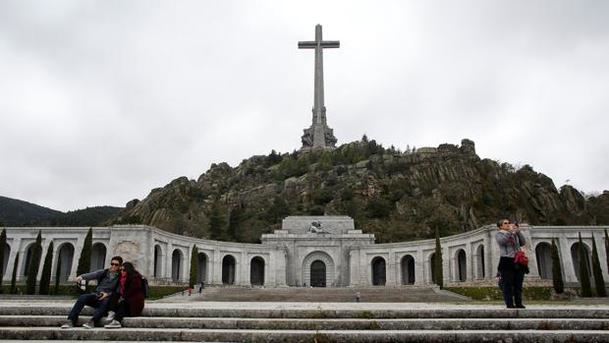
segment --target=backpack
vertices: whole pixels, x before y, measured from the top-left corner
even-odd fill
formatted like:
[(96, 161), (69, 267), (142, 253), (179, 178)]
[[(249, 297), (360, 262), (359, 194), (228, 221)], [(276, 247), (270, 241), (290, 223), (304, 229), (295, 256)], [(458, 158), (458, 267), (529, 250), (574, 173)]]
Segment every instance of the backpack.
[(142, 287), (143, 293), (145, 298), (149, 298), (150, 293), (148, 280), (144, 277), (142, 275)]

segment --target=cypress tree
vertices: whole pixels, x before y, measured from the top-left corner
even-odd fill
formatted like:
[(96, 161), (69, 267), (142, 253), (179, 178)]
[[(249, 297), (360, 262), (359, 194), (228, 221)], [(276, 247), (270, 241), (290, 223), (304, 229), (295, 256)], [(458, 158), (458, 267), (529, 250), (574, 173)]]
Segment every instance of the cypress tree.
[(61, 256), (59, 255), (58, 257), (56, 270), (55, 277), (55, 285), (54, 294), (58, 294), (59, 290), (60, 278), (60, 267), (62, 262), (61, 260)]
[(559, 254), (557, 246), (554, 239), (552, 239), (551, 253), (552, 259), (552, 267), (553, 287), (556, 293), (560, 294), (564, 292), (564, 284), (562, 276), (562, 270), (560, 262)]
[(40, 230), (35, 243), (34, 244), (27, 274), (26, 287), (26, 294), (35, 294), (37, 277), (41, 261), (42, 245), (41, 231)]
[(435, 254), (434, 265), (433, 267), (435, 271), (435, 283), (441, 288), (443, 288), (443, 270), (442, 255), (442, 251), (440, 241), (439, 232), (436, 227), (435, 234)]
[(39, 294), (43, 295), (48, 295), (49, 293), (51, 275), (52, 261), (54, 246), (53, 240), (51, 241), (48, 248), (45, 258), (44, 262), (40, 281)]
[(600, 266), (600, 261), (598, 255), (597, 247), (595, 241), (593, 234), (592, 236), (593, 247), (592, 256), (592, 269), (595, 285), (596, 293), (598, 297), (606, 297), (607, 295), (604, 279), (602, 274), (602, 270)]
[(195, 246), (193, 246), (191, 256), (190, 273), (189, 288), (193, 288), (197, 281), (198, 267), (198, 249), (195, 244)]
[(13, 267), (11, 282), (11, 286), (10, 291), (11, 294), (15, 294), (16, 292), (16, 281), (17, 271), (19, 259), (19, 252), (17, 252), (16, 255)]
[(6, 229), (4, 228), (0, 234), (0, 294), (1, 292), (2, 280), (4, 276), (4, 262), (5, 264), (4, 257), (5, 251), (7, 238), (6, 233)]
[(78, 276), (89, 272), (90, 270), (91, 259), (92, 249), (92, 228), (90, 228), (84, 240), (83, 247), (79, 258), (76, 275)]
[(579, 238), (578, 254), (579, 262), (579, 278), (581, 289), (581, 297), (591, 297), (592, 295), (590, 280), (590, 277), (588, 269), (588, 257), (581, 238), (581, 233), (578, 234)]
[(604, 243), (606, 255), (606, 260), (608, 271), (609, 269), (609, 236), (607, 232), (607, 229), (604, 230), (605, 239)]

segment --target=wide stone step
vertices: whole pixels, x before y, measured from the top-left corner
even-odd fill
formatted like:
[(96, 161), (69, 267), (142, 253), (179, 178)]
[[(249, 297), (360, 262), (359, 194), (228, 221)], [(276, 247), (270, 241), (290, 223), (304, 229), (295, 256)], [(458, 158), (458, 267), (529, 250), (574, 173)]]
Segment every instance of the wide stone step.
[[(604, 319), (609, 318), (609, 308), (529, 308), (520, 310), (516, 309), (494, 308), (451, 308), (443, 309), (433, 308), (391, 309), (392, 304), (387, 304), (387, 309), (372, 308), (353, 309), (339, 308), (335, 309), (327, 308), (312, 309), (308, 308), (230, 308), (182, 307), (165, 307), (153, 305), (144, 309), (142, 317), (192, 317), (203, 318), (207, 317), (254, 318), (317, 318), (321, 319), (334, 318), (356, 318), (361, 319), (384, 318), (597, 318)], [(72, 305), (65, 305), (61, 306), (0, 306), (0, 316), (14, 315), (18, 316), (31, 315), (67, 316)], [(92, 315), (92, 310), (87, 307), (82, 311), (83, 316)]]
[[(312, 319), (228, 318), (184, 318), (162, 317), (138, 317), (125, 319), (122, 324), (126, 328), (149, 328), (153, 329), (164, 328), (201, 329), (251, 329), (274, 330), (609, 330), (609, 319), (595, 319), (587, 318), (583, 319), (569, 318), (539, 319), (533, 318), (496, 318), (492, 319), (472, 318), (448, 318), (440, 319), (436, 318), (402, 319)], [(66, 322), (65, 316), (31, 316), (0, 316), (0, 327), (58, 327)], [(81, 325), (88, 318), (81, 318)]]
[(593, 330), (567, 331), (545, 330), (541, 331), (521, 330), (468, 330), (452, 331), (430, 330), (257, 330), (193, 329), (178, 329), (164, 328), (160, 329), (138, 328), (127, 328), (111, 330), (107, 329), (67, 329), (39, 327), (32, 328), (14, 327), (1, 327), (0, 332), (0, 339), (66, 340), (98, 340), (121, 341), (131, 340), (148, 341), (196, 341), (225, 342), (289, 342), (293, 343), (306, 342), (395, 342), (399, 341), (418, 342), (470, 342), (474, 341), (497, 342), (605, 342), (609, 341), (609, 331)]

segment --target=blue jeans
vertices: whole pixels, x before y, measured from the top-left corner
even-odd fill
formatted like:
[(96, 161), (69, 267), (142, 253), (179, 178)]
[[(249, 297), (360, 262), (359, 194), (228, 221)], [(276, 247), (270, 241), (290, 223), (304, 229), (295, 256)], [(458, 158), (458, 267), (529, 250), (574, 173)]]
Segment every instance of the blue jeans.
[(73, 307), (69, 315), (68, 314), (68, 318), (75, 326), (78, 322), (78, 318), (80, 313), (86, 304), (96, 309), (93, 316), (91, 319), (94, 323), (98, 323), (99, 321), (107, 312), (111, 297), (106, 297), (104, 300), (100, 301), (97, 294), (93, 293), (81, 294)]

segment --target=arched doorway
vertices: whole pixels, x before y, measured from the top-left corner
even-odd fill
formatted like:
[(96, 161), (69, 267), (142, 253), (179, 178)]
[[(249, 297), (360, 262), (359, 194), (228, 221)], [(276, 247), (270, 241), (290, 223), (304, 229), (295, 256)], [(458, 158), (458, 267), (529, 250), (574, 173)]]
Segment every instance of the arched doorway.
[(4, 251), (4, 257), (2, 269), (2, 273), (0, 276), (1, 277), (3, 277), (5, 275), (7, 268), (8, 262), (10, 255), (11, 249), (9, 244), (7, 243), (6, 243)]
[[(579, 242), (575, 242), (571, 247), (571, 253), (575, 274), (578, 280), (580, 279), (580, 273), (579, 254), (578, 249), (579, 251)], [(585, 243), (583, 244), (584, 256), (583, 256), (586, 260), (585, 264), (587, 267), (588, 275), (592, 276), (591, 271), (592, 270), (590, 262), (591, 260), (590, 255), (590, 251)]]
[(316, 260), (311, 264), (310, 277), (311, 278), (310, 285), (313, 287), (326, 287), (326, 266), (324, 262), (320, 260)]
[(401, 269), (402, 283), (403, 285), (414, 284), (415, 282), (415, 263), (414, 258), (410, 255), (405, 255), (401, 261)]
[(160, 246), (159, 245), (155, 245), (154, 252), (154, 262), (153, 277), (156, 278), (161, 278), (162, 274), (162, 250)]
[(251, 285), (257, 285), (261, 286), (264, 285), (264, 277), (265, 265), (264, 261), (261, 257), (257, 256), (252, 259), (250, 265), (250, 281)]
[(235, 272), (236, 262), (234, 257), (230, 255), (226, 255), (223, 259), (222, 264), (222, 283), (226, 285), (233, 285), (235, 282)]
[(64, 243), (58, 250), (58, 259), (57, 268), (59, 268), (58, 273), (54, 274), (59, 276), (59, 283), (66, 283), (68, 280), (71, 272), (74, 255), (74, 248), (72, 244), (68, 243)]
[(207, 272), (207, 263), (208, 259), (206, 254), (204, 253), (198, 253), (198, 262), (197, 281), (198, 283), (203, 282), (207, 283), (207, 276), (206, 278)]
[(386, 266), (385, 259), (378, 256), (373, 259), (371, 263), (372, 271), (372, 285), (377, 286), (384, 286), (386, 282)]
[(181, 278), (181, 274), (182, 264), (183, 258), (182, 253), (179, 249), (175, 249), (172, 254), (172, 281), (175, 282), (180, 282)]
[[(325, 252), (321, 251), (313, 251), (304, 258), (302, 265), (302, 283), (304, 286), (325, 287), (331, 287), (336, 285), (335, 280), (335, 266), (332, 257)], [(322, 263), (316, 263), (314, 267), (313, 265), (317, 260)]]
[(106, 248), (103, 243), (96, 243), (92, 245), (91, 256), (90, 271), (94, 271), (99, 270), (105, 268)]
[(478, 279), (484, 279), (485, 277), (485, 260), (484, 255), (485, 251), (484, 249), (484, 245), (480, 244), (476, 250), (477, 257), (476, 262), (476, 267), (477, 273), (476, 275)]
[(26, 257), (23, 264), (22, 274), (24, 278), (27, 277), (28, 271), (31, 261), (34, 249), (35, 243), (34, 245), (33, 243), (29, 245), (26, 251)]
[(466, 254), (464, 250), (463, 249), (459, 249), (457, 253), (457, 281), (462, 281), (460, 282), (466, 281)]
[(430, 256), (430, 271), (431, 279), (432, 283), (437, 284), (438, 282), (437, 278), (435, 265), (436, 263), (436, 254), (434, 253), (433, 252)]
[(537, 245), (535, 249), (536, 258), (537, 262), (538, 272), (541, 279), (553, 279), (553, 273), (552, 269), (553, 263), (551, 253), (551, 245), (545, 242), (542, 242)]

